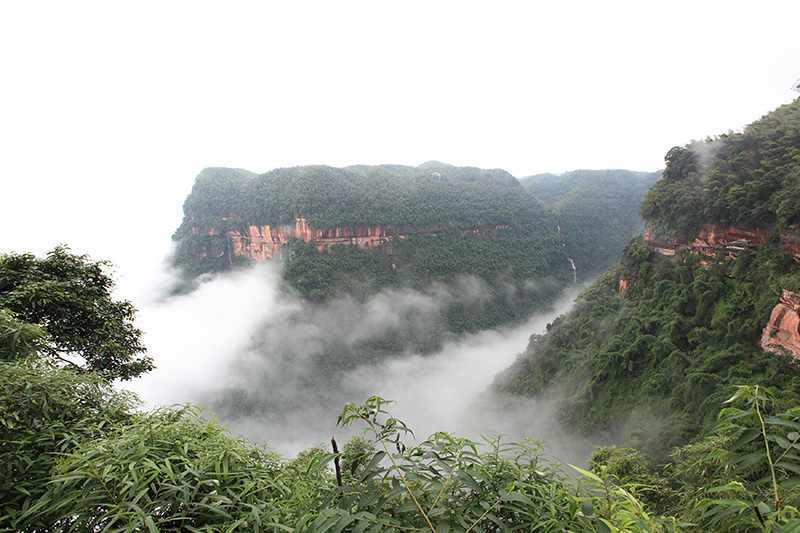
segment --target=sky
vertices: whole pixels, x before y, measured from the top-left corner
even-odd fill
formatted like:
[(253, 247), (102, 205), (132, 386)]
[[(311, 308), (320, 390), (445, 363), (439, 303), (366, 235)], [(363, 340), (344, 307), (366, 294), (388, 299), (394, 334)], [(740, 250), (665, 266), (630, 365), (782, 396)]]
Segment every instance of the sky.
[[(510, 2), (434, 1), (378, 2), (164, 1), (33, 1), (0, 3), (0, 200), (0, 252), (43, 253), (62, 243), (76, 253), (114, 262), (118, 296), (133, 301), (155, 346), (170, 344), (158, 339), (200, 309), (184, 300), (165, 310), (154, 302), (171, 280), (165, 261), (195, 177), (205, 167), (235, 167), (261, 173), (277, 168), (301, 165), (402, 164), (415, 166), (432, 159), (455, 165), (505, 169), (516, 176), (584, 169), (659, 170), (670, 147), (741, 128), (799, 95), (791, 89), (800, 81), (799, 3), (795, 0)], [(266, 317), (264, 309), (241, 318), (251, 329)], [(261, 284), (255, 291), (268, 297), (274, 286)], [(197, 350), (215, 342), (196, 338)]]
[(800, 3), (793, 1), (695, 1), (661, 2), (373, 2), (205, 2), (71, 2), (41, 1), (0, 3), (0, 162), (4, 171), (0, 217), (0, 250), (41, 253), (60, 243), (119, 265), (121, 279), (131, 275), (145, 255), (155, 263), (168, 252), (170, 236), (181, 220), (181, 207), (197, 173), (208, 166), (237, 167), (260, 173), (274, 168), (310, 164), (420, 164), (431, 159), (457, 165), (504, 169), (516, 176), (583, 169), (659, 170), (670, 147), (740, 128), (799, 95), (791, 89), (800, 77), (800, 41), (795, 37)]

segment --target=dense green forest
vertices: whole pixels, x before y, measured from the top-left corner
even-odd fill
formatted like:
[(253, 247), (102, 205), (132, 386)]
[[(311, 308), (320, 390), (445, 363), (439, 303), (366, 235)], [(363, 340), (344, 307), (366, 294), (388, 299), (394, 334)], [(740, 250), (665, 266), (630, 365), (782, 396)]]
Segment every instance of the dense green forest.
[(543, 174), (526, 177), (520, 180), (523, 185), (542, 201), (557, 223), (567, 253), (577, 266), (580, 279), (589, 279), (600, 274), (618, 262), (623, 247), (635, 236), (644, 232), (644, 222), (639, 213), (640, 204), (646, 192), (661, 176), (661, 172), (648, 173), (623, 170), (576, 170), (559, 175)]
[(533, 196), (521, 193), (522, 189), (515, 178), (503, 170), (486, 170), (470, 167), (456, 167), (436, 162), (430, 162), (416, 167), (398, 165), (335, 167), (311, 166), (276, 169), (261, 175), (234, 169), (207, 169), (200, 173), (184, 206), (185, 218), (177, 233), (178, 237), (193, 227), (203, 232), (239, 228), (243, 226), (293, 224), (296, 218), (304, 218), (315, 228), (362, 226), (419, 227), (435, 226), (474, 227), (516, 223), (544, 224), (538, 220), (542, 210), (541, 203)]
[[(107, 265), (58, 247), (42, 259), (25, 253), (0, 256), (0, 531), (39, 532), (62, 531), (274, 531), (323, 532), (433, 531), (439, 533), (505, 531), (639, 532), (720, 531), (800, 532), (800, 371), (791, 358), (757, 351), (754, 344), (782, 290), (800, 288), (800, 268), (785, 244), (795, 233), (796, 212), (790, 201), (800, 162), (782, 153), (798, 149), (798, 105), (795, 101), (731, 137), (751, 135), (747, 153), (763, 160), (711, 180), (712, 169), (725, 167), (725, 159), (684, 172), (687, 150), (697, 151), (696, 143), (669, 152), (663, 178), (648, 193), (642, 212), (659, 237), (690, 236), (694, 230), (664, 202), (669, 196), (688, 201), (695, 183), (715, 184), (704, 198), (715, 199), (728, 186), (724, 209), (702, 210), (696, 221), (776, 228), (766, 244), (713, 255), (680, 250), (673, 256), (658, 255), (639, 237), (626, 246), (620, 262), (583, 293), (570, 313), (556, 320), (495, 384), (507, 394), (552, 394), (564, 424), (584, 434), (628, 436), (643, 449), (597, 447), (587, 465), (564, 466), (548, 456), (545, 444), (531, 439), (512, 443), (496, 436), (474, 441), (443, 431), (413, 439), (410, 428), (391, 414), (391, 403), (378, 397), (344, 405), (337, 423), (365, 430), (345, 443), (311, 447), (289, 460), (264, 447), (229, 436), (220, 425), (188, 405), (143, 412), (135, 396), (115, 389), (113, 380), (133, 377), (153, 368), (132, 322), (135, 311), (129, 302), (113, 301)], [(774, 193), (739, 210), (737, 184), (745, 191), (769, 189)], [(720, 144), (714, 154), (726, 153), (725, 138), (707, 141)], [(760, 182), (731, 184), (746, 174)]]
[[(669, 150), (664, 177), (647, 192), (641, 211), (658, 237), (691, 236), (700, 222), (775, 229), (767, 244), (757, 249), (744, 247), (735, 252), (705, 255), (680, 249), (675, 256), (660, 256), (639, 238), (628, 243), (621, 260), (578, 298), (572, 311), (553, 322), (545, 335), (533, 337), (527, 350), (495, 384), (498, 389), (512, 394), (535, 395), (543, 393), (557, 397), (557, 409), (564, 424), (582, 434), (621, 436), (658, 455), (707, 433), (713, 428), (719, 404), (740, 385), (759, 383), (773, 388), (778, 405), (786, 408), (797, 405), (800, 398), (800, 370), (788, 357), (763, 352), (756, 346), (771, 312), (784, 289), (797, 290), (800, 273), (797, 261), (781, 242), (781, 234), (791, 239), (800, 182), (800, 104), (796, 100), (747, 127), (744, 131)], [(631, 285), (621, 292), (620, 279)]]
[(409, 234), (384, 246), (371, 249), (340, 245), (322, 249), (298, 239), (289, 241), (282, 275), (289, 288), (309, 302), (325, 302), (343, 294), (363, 299), (391, 286), (423, 290), (433, 283), (444, 283), (452, 288), (463, 275), (479, 277), (491, 297), (477, 313), (475, 305), (458, 297), (443, 319), (440, 330), (459, 334), (516, 322), (550, 302), (572, 278), (572, 265), (579, 265), (582, 280), (597, 275), (615, 262), (625, 243), (644, 228), (637, 209), (646, 188), (657, 178), (652, 174), (623, 171), (575, 171), (560, 176), (548, 175), (532, 176), (520, 182), (502, 170), (486, 170), (431, 162), (415, 167), (391, 165), (338, 168), (319, 166), (277, 169), (260, 176), (243, 170), (214, 168), (201, 171), (184, 205), (184, 220), (174, 235), (177, 245), (174, 262), (190, 278), (201, 273), (226, 270), (248, 261), (231, 253), (228, 231), (239, 231), (251, 225), (290, 226), (301, 216), (314, 228), (378, 226)]
[[(227, 232), (254, 225), (294, 225), (296, 218), (305, 218), (312, 228), (382, 227), (405, 236), (367, 250), (353, 245), (337, 245), (321, 249), (300, 239), (290, 239), (284, 254), (283, 278), (287, 287), (309, 302), (325, 302), (342, 295), (364, 299), (388, 287), (426, 290), (433, 284), (443, 284), (456, 294), (438, 327), (439, 334), (471, 332), (524, 320), (533, 310), (545, 307), (571, 280), (569, 265), (556, 224), (540, 201), (505, 171), (460, 167), (431, 162), (415, 167), (395, 165), (338, 168), (315, 166), (279, 169), (260, 175), (234, 169), (207, 169), (200, 173), (184, 206), (184, 220), (174, 236), (178, 247), (173, 261), (189, 276), (227, 269), (247, 261), (230, 253)], [(466, 276), (477, 278), (487, 294), (480, 307), (458, 291), (459, 281)], [(419, 350), (431, 344), (427, 337), (412, 347)]]
[(662, 179), (648, 191), (642, 206), (642, 214), (657, 234), (666, 237), (692, 238), (696, 233), (699, 224), (706, 222), (744, 226), (763, 225), (775, 225), (779, 228), (787, 228), (800, 222), (800, 120), (800, 101), (796, 100), (767, 115), (738, 133), (733, 132), (671, 149), (666, 156), (667, 167)]

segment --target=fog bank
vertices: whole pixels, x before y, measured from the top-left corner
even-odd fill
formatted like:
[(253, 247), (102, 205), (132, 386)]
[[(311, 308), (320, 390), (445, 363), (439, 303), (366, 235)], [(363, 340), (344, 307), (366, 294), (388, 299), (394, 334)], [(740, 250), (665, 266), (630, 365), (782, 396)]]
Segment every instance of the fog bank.
[(531, 334), (541, 333), (549, 322), (569, 308), (580, 287), (576, 286), (546, 312), (535, 315), (519, 326), (448, 338), (434, 353), (403, 352), (376, 356), (376, 346), (380, 347), (387, 337), (425, 336), (435, 329), (444, 307), (451, 299), (451, 289), (463, 295), (465, 285), (470, 285), (476, 303), (485, 298), (481, 284), (470, 278), (460, 279), (456, 290), (440, 284), (422, 291), (390, 289), (361, 302), (344, 297), (323, 305), (309, 305), (279, 289), (280, 279), (276, 264), (264, 263), (244, 271), (208, 278), (192, 293), (140, 305), (140, 324), (148, 351), (156, 360), (157, 369), (127, 386), (139, 394), (149, 407), (189, 402), (202, 406), (207, 414), (217, 416), (233, 433), (267, 443), (273, 450), (287, 456), (336, 436), (340, 443), (359, 429), (336, 428), (336, 420), (346, 402), (360, 403), (373, 394), (396, 402), (388, 410), (409, 425), (418, 441), (439, 430), (477, 439), (479, 434), (506, 434), (517, 438), (530, 437), (551, 441), (561, 439), (546, 402), (515, 399), (512, 407), (506, 399), (499, 405), (486, 391), (497, 373), (510, 365), (525, 348)]

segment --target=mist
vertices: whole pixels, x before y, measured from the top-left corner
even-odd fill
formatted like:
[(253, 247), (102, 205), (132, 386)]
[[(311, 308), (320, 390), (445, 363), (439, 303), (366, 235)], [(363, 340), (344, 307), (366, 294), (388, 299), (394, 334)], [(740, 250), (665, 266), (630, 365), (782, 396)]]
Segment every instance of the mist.
[(455, 298), (481, 303), (487, 298), (485, 283), (467, 276), (450, 285), (434, 284), (424, 290), (398, 289), (384, 290), (363, 301), (344, 296), (325, 304), (309, 305), (280, 287), (279, 265), (267, 261), (246, 270), (205, 278), (192, 293), (139, 304), (139, 323), (148, 351), (154, 358), (158, 369), (126, 385), (151, 408), (189, 402), (202, 407), (205, 415), (217, 417), (235, 435), (266, 443), (272, 450), (287, 457), (336, 436), (341, 443), (361, 428), (337, 428), (336, 420), (346, 402), (361, 403), (373, 394), (395, 402), (388, 408), (392, 415), (406, 422), (419, 441), (438, 430), (472, 438), (487, 434), (546, 440), (561, 451), (558, 456), (584, 457), (589, 445), (566, 449), (546, 401), (496, 399), (487, 390), (496, 374), (511, 364), (527, 345), (530, 335), (543, 332), (547, 323), (568, 310), (582, 286), (572, 286), (555, 305), (515, 327), (441, 338), (435, 350), (405, 350), (393, 352), (384, 339), (434, 339), (440, 330), (443, 308)]

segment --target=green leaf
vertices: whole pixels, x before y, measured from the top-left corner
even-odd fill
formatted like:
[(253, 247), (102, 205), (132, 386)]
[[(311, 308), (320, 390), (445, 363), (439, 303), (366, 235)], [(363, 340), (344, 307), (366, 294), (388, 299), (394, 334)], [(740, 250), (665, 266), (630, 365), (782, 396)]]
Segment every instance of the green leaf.
[(527, 496), (521, 493), (517, 492), (509, 492), (501, 497), (503, 501), (513, 501), (524, 504), (524, 505), (533, 507), (534, 505), (533, 501)]
[(603, 518), (599, 518), (597, 524), (597, 533), (611, 533), (611, 531), (616, 531), (612, 524), (611, 524)]
[(730, 446), (730, 450), (734, 451), (758, 437), (761, 433), (759, 428), (751, 428), (742, 433), (742, 435)]
[[(773, 416), (765, 419), (765, 423), (771, 425), (778, 425), (792, 428), (800, 431), (800, 422), (795, 420), (791, 420), (778, 416)], [(797, 435), (797, 433), (794, 434)]]
[(589, 499), (581, 502), (581, 511), (584, 516), (591, 517), (594, 513), (594, 505), (593, 500)]
[(464, 482), (465, 486), (466, 485), (477, 494), (479, 494), (483, 491), (478, 483), (467, 471), (463, 470), (459, 470), (456, 475), (457, 478)]
[(783, 461), (775, 463), (775, 467), (790, 471), (796, 474), (800, 475), (800, 465), (794, 463), (790, 463)]
[(152, 516), (146, 515), (144, 520), (149, 532), (152, 533), (159, 533), (159, 529), (156, 526), (151, 517)]
[(729, 462), (734, 465), (740, 470), (744, 470), (751, 467), (756, 464), (765, 460), (766, 460), (766, 455), (763, 453), (756, 452), (752, 453), (733, 457)]

